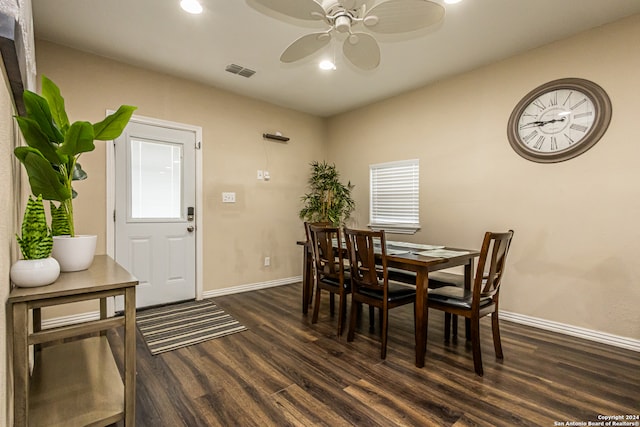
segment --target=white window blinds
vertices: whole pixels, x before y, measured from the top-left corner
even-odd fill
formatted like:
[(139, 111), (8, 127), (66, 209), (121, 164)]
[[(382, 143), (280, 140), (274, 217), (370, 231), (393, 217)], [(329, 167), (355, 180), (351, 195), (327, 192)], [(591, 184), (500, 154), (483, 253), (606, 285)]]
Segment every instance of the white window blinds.
[(370, 228), (379, 229), (400, 233), (414, 233), (420, 228), (419, 221), (419, 159), (410, 160), (370, 165)]

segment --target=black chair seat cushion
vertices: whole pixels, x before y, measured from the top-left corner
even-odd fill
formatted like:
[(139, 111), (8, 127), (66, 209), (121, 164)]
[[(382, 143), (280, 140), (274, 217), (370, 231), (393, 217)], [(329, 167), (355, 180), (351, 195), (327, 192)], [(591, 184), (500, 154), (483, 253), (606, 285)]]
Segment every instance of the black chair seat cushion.
[[(463, 288), (455, 286), (443, 286), (443, 287), (428, 290), (428, 296), (429, 300), (447, 305), (471, 309), (472, 297), (472, 292)], [(480, 302), (480, 308), (492, 304), (492, 299), (489, 295), (485, 297), (481, 297)]]
[[(326, 276), (325, 276), (320, 279), (323, 283), (332, 287), (335, 287), (336, 291), (338, 291), (340, 286), (339, 279), (337, 278), (333, 278)], [(351, 279), (350, 275), (346, 270), (344, 273), (344, 285), (345, 289), (350, 291), (351, 287)]]
[[(404, 285), (406, 284), (395, 282), (389, 280), (389, 288), (388, 293), (389, 301), (392, 302), (408, 297), (416, 293), (415, 287)], [(360, 288), (360, 293), (369, 297), (381, 300), (383, 299), (383, 291), (381, 290), (365, 288)]]

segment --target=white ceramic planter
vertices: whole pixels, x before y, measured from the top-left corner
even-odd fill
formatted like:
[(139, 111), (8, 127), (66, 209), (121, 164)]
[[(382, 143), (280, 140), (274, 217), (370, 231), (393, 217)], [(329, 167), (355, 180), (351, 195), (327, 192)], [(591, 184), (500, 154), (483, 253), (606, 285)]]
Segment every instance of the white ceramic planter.
[(10, 277), (12, 282), (19, 287), (34, 287), (48, 285), (52, 283), (59, 277), (60, 271), (59, 263), (52, 257), (33, 260), (19, 260), (13, 264), (10, 270)]
[(60, 272), (69, 272), (85, 270), (91, 265), (95, 254), (97, 235), (76, 235), (75, 237), (65, 236), (53, 236), (53, 247), (52, 256), (60, 263)]

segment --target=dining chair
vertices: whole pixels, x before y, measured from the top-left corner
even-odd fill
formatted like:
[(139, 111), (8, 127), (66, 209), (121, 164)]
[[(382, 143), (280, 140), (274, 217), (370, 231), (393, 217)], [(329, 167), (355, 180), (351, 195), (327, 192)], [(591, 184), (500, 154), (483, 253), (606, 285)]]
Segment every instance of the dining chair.
[(408, 304), (413, 303), (415, 312), (416, 291), (415, 287), (389, 279), (386, 254), (385, 232), (381, 231), (357, 230), (345, 228), (345, 234), (350, 267), (352, 290), (352, 296), (351, 315), (347, 340), (350, 342), (354, 340), (355, 330), (359, 308), (363, 304), (379, 308), (381, 317), (381, 358), (386, 359), (388, 328), (388, 313), (389, 309)]
[(351, 291), (351, 283), (349, 274), (345, 269), (345, 253), (340, 228), (325, 224), (308, 224), (309, 236), (314, 263), (315, 285), (316, 286), (312, 320), (312, 324), (317, 323), (321, 298), (321, 290), (329, 291), (330, 303), (330, 312), (333, 317), (335, 311), (334, 295), (339, 295), (338, 321), (337, 332), (338, 336), (342, 335), (346, 309), (347, 296)]
[[(481, 354), (479, 321), (483, 317), (491, 314), (493, 341), (495, 353), (498, 359), (503, 359), (503, 355), (500, 336), (498, 312), (500, 287), (506, 263), (506, 259), (514, 232), (510, 230), (504, 233), (486, 232), (484, 237), (477, 267), (477, 271), (471, 289), (466, 289), (458, 283), (439, 282), (440, 287), (428, 291), (427, 306), (431, 308), (444, 311), (446, 316), (462, 316), (469, 320), (470, 326), (470, 337), (475, 371), (479, 376), (483, 376), (483, 371)], [(449, 333), (445, 325), (445, 336)], [(451, 281), (458, 282), (459, 278)], [(444, 323), (448, 323), (446, 317)]]

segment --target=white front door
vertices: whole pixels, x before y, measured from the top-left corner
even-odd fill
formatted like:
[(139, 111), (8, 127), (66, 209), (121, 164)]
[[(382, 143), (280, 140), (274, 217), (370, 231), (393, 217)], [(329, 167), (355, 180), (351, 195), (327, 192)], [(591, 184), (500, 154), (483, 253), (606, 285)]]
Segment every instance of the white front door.
[[(140, 280), (136, 292), (137, 307), (145, 307), (196, 298), (196, 288), (195, 153), (196, 135), (193, 131), (131, 121), (114, 145), (115, 157), (115, 260)], [(116, 310), (121, 309), (120, 302), (116, 299)]]

